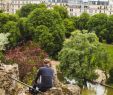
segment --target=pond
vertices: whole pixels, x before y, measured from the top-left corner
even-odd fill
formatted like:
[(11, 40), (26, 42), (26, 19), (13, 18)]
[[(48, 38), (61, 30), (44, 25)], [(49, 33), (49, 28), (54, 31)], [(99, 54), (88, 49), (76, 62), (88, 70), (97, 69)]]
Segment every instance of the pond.
[(84, 88), (82, 91), (82, 95), (113, 95), (113, 89), (111, 88), (106, 87), (99, 84), (95, 84), (95, 85), (88, 82), (87, 83), (87, 88)]

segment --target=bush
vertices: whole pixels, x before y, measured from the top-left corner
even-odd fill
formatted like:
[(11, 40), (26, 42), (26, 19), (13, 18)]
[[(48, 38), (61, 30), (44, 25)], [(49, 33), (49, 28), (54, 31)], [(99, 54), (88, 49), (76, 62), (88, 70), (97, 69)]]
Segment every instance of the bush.
[(42, 65), (43, 61), (44, 58), (48, 56), (44, 51), (40, 49), (40, 47), (36, 44), (32, 42), (28, 42), (28, 43), (22, 46), (19, 46), (14, 49), (8, 50), (5, 54), (5, 63), (10, 64), (17, 63), (19, 66), (20, 80), (24, 81), (28, 75), (32, 73), (33, 67), (37, 68)]

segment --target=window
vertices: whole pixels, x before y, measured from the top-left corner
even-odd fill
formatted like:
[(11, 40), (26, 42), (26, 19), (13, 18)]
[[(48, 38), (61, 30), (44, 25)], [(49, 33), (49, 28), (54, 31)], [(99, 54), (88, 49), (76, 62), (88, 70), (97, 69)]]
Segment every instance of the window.
[(72, 7), (70, 10), (71, 11), (73, 11)]

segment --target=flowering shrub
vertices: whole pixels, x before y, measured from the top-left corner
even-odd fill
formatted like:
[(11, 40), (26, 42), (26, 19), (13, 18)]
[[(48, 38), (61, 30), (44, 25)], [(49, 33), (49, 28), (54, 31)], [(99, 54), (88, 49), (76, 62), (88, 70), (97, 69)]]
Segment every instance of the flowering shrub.
[(5, 55), (5, 59), (6, 63), (12, 63), (10, 64), (15, 63), (17, 63), (19, 66), (20, 79), (23, 81), (28, 74), (32, 72), (33, 68), (33, 67), (37, 68), (42, 65), (44, 57), (45, 58), (49, 56), (42, 50), (41, 50), (37, 44), (32, 42), (29, 42), (21, 46), (19, 46), (14, 49), (8, 50)]

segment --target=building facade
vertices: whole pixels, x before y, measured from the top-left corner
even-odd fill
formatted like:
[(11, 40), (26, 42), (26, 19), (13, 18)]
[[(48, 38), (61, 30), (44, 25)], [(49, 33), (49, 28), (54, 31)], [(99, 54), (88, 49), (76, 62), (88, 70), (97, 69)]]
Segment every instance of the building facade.
[(14, 13), (24, 5), (29, 4), (35, 4), (44, 3), (42, 2), (46, 3), (47, 0), (4, 0), (0, 2), (0, 8), (2, 9), (7, 13)]
[(66, 7), (68, 11), (70, 16), (78, 16), (84, 12), (86, 12), (90, 14), (91, 15), (93, 15), (99, 13), (105, 13), (109, 15), (113, 14), (113, 1), (105, 0), (0, 0), (0, 8), (4, 10), (7, 13), (14, 13), (24, 5), (27, 4), (31, 4), (29, 3), (34, 4), (45, 3), (50, 9), (53, 5), (57, 5), (64, 6)]
[(86, 12), (90, 14), (91, 15), (93, 15), (99, 13), (107, 13), (105, 14), (109, 15), (113, 14), (113, 6), (112, 2), (109, 2), (109, 0), (87, 0), (89, 1), (86, 0), (85, 1), (81, 1), (73, 5), (72, 4), (68, 4), (69, 7), (68, 8), (69, 14), (72, 16), (79, 16), (81, 13)]

